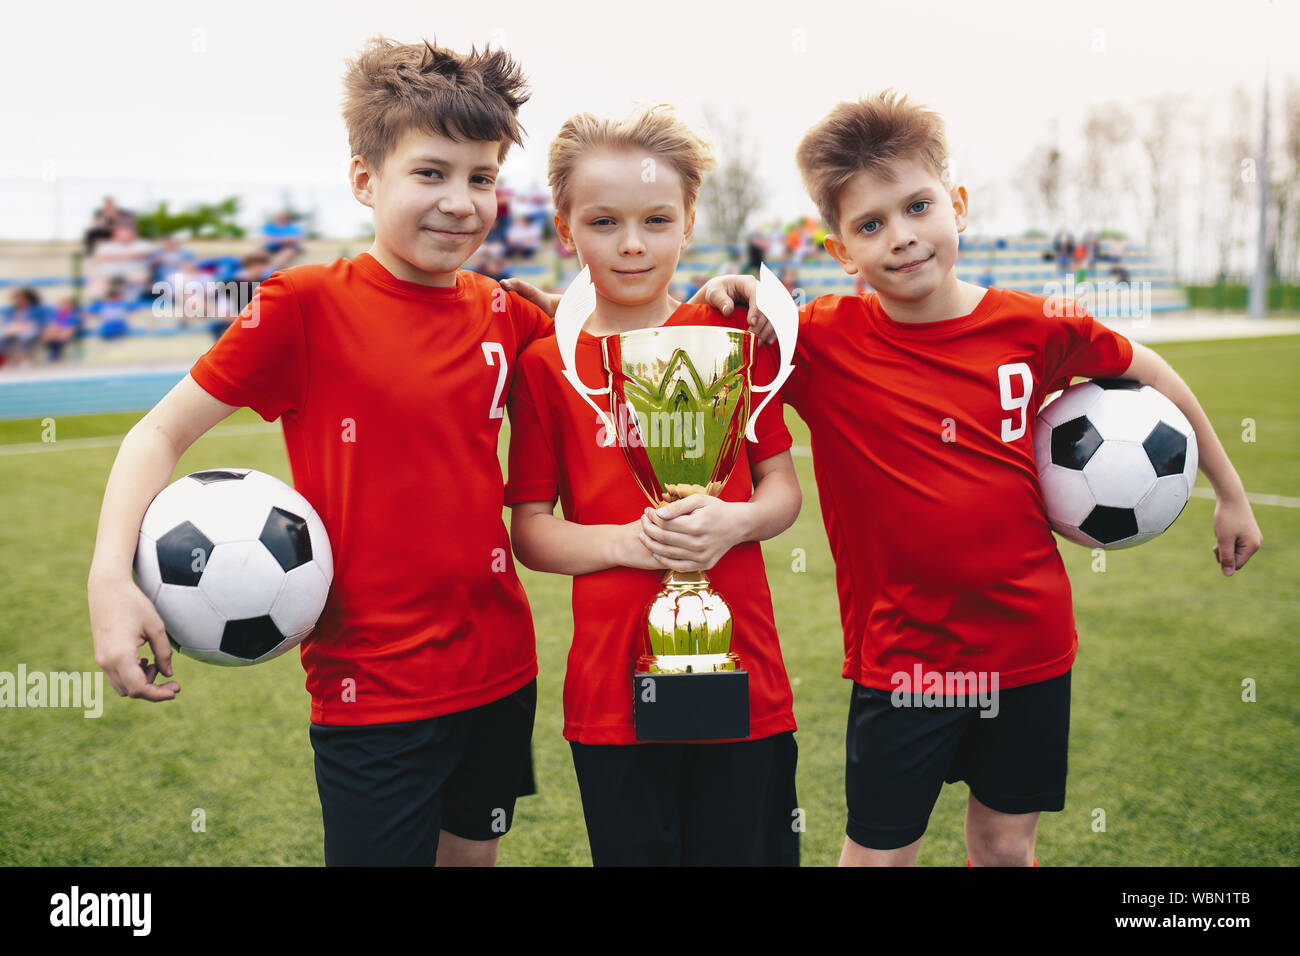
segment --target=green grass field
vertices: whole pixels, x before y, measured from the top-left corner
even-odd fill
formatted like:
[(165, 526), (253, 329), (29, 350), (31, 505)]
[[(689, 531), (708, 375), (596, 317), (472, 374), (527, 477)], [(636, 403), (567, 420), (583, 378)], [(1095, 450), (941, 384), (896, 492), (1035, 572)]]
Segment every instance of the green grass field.
[[(1067, 806), (1041, 821), (1036, 855), (1044, 865), (1295, 865), (1300, 863), (1300, 679), (1296, 643), (1299, 510), (1258, 504), (1265, 547), (1242, 575), (1224, 580), (1211, 556), (1213, 501), (1194, 497), (1173, 529), (1148, 545), (1107, 555), (1105, 572), (1093, 571), (1090, 552), (1064, 541), (1061, 546), (1073, 585), (1081, 647), (1075, 668)], [(86, 720), (78, 709), (0, 710), (0, 865), (310, 865), (322, 862), (322, 829), (307, 732), (308, 698), (296, 653), (259, 667), (229, 670), (176, 658), (182, 696), (167, 705), (119, 699), (106, 682), (103, 717)], [(53, 450), (0, 454), (4, 507), (0, 530), (0, 671), (95, 671), (84, 591), (101, 497), (117, 446), (68, 440), (124, 434), (139, 414), (60, 418)], [(795, 458), (806, 497), (798, 523), (763, 547), (799, 723), (799, 793), (807, 824), (802, 851), (804, 865), (833, 865), (844, 834), (843, 733), (850, 685), (839, 677), (842, 647), (831, 563), (816, 499), (810, 457)], [(1300, 498), (1300, 337), (1167, 345), (1159, 348), (1197, 393), (1250, 491)], [(569, 750), (561, 735), (561, 685), (571, 623), (568, 579), (521, 571), (536, 619), (541, 671), (534, 749), (540, 794), (520, 801), (514, 831), (501, 843), (503, 865), (582, 865), (591, 862)], [(176, 475), (223, 464), (251, 467), (290, 479), (279, 430), (206, 435), (180, 462)], [(919, 855), (923, 865), (963, 864), (962, 817), (968, 790), (960, 784), (944, 788)], [(0, 447), (41, 442), (41, 421), (0, 422)], [(790, 413), (796, 444), (807, 447), (807, 429)], [(807, 551), (806, 572), (791, 570), (796, 547)], [(1257, 701), (1242, 702), (1245, 679), (1255, 681)], [(1255, 422), (1255, 442), (1243, 441), (1243, 418)], [(229, 423), (262, 421), (243, 409)], [(195, 810), (202, 810), (206, 829), (194, 831)]]

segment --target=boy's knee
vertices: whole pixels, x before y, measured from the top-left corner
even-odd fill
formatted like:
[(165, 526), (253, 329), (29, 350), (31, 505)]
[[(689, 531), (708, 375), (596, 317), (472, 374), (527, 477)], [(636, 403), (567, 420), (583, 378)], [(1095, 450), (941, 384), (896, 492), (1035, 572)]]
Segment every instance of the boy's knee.
[(1033, 862), (1034, 835), (1001, 833), (995, 832), (984, 834), (972, 834), (968, 851), (972, 866), (1002, 867), (1031, 866)]
[(485, 867), (492, 867), (496, 864), (500, 839), (481, 841), (465, 839), (443, 830), (440, 834), (436, 862), (436, 866)]

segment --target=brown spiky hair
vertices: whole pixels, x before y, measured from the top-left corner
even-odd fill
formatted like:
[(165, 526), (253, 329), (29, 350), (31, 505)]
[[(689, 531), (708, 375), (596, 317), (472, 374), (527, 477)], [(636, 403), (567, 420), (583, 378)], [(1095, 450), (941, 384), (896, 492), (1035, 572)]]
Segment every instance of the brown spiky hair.
[(343, 116), (348, 132), (351, 155), (362, 157), (371, 168), (378, 170), (403, 135), (413, 129), (439, 134), (456, 141), (500, 141), (498, 162), (503, 162), (512, 143), (522, 145), (523, 130), (517, 119), (518, 108), (530, 98), (526, 78), (516, 61), (504, 50), (474, 49), (464, 55), (432, 45), (426, 40), (416, 44), (401, 44), (381, 36), (371, 40), (355, 59), (348, 60), (344, 80)]
[(951, 188), (944, 122), (939, 114), (909, 101), (906, 95), (887, 89), (879, 94), (836, 105), (827, 116), (807, 132), (798, 146), (796, 160), (806, 188), (831, 233), (839, 235), (838, 202), (845, 187), (857, 172), (865, 171), (891, 182), (895, 179), (894, 166), (901, 160), (917, 159), (933, 171), (946, 188)]
[(626, 118), (618, 121), (597, 117), (589, 113), (578, 114), (566, 120), (550, 146), (548, 160), (548, 180), (556, 210), (562, 215), (568, 216), (572, 173), (581, 155), (600, 149), (644, 152), (671, 164), (682, 180), (684, 205), (687, 214), (693, 210), (705, 173), (717, 166), (710, 144), (675, 115), (671, 105), (660, 104), (639, 108)]

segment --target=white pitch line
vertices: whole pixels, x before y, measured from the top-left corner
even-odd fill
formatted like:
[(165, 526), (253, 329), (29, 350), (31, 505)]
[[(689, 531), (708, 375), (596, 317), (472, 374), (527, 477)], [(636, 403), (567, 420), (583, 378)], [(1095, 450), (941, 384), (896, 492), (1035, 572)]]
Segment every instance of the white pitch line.
[[(120, 444), (125, 435), (88, 438), (57, 440), (53, 442), (41, 442), (6, 445), (0, 445), (0, 455), (14, 455), (93, 448), (114, 447)], [(216, 426), (202, 437), (238, 437), (242, 435), (250, 435), (263, 434), (281, 431), (280, 425), (275, 423)]]
[[(1248, 492), (1246, 496), (1249, 502), (1253, 504), (1278, 506), (1292, 508), (1300, 508), (1300, 498)], [(1211, 488), (1195, 487), (1191, 491), (1192, 496), (1214, 500), (1216, 496)], [(802, 457), (808, 457), (812, 454), (809, 446), (793, 445), (790, 450), (793, 456)]]
[[(1292, 508), (1300, 508), (1300, 498), (1246, 492), (1246, 497), (1251, 504), (1271, 505)], [(1217, 497), (1211, 488), (1194, 487), (1191, 494), (1196, 497), (1213, 500)]]

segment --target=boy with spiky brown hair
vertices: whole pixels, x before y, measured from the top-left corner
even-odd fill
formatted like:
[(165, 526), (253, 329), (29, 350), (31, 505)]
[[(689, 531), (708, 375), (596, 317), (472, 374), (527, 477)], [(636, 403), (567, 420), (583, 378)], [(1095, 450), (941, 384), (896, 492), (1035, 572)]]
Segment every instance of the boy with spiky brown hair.
[[(1190, 389), (1158, 354), (1111, 331), (1080, 308), (1016, 290), (979, 287), (958, 279), (954, 267), (968, 212), (966, 189), (950, 183), (942, 118), (898, 95), (887, 93), (840, 104), (806, 134), (796, 153), (805, 184), (830, 229), (824, 245), (848, 275), (860, 275), (874, 291), (864, 296), (824, 295), (802, 309), (794, 371), (781, 394), (809, 425), (820, 503), (836, 567), (846, 657), (842, 675), (854, 682), (847, 731), (846, 785), (848, 824), (841, 865), (911, 865), (943, 782), (967, 781), (970, 791), (965, 828), (969, 862), (978, 865), (1031, 865), (1038, 817), (1064, 806), (1071, 670), (1078, 644), (1068, 579), (1045, 513), (1033, 446), (1033, 417), (1047, 396), (1075, 376), (1128, 378), (1157, 388), (1180, 408), (1196, 431), (1201, 467), (1216, 492), (1214, 553), (1224, 575), (1232, 575), (1260, 548), (1261, 536), (1239, 478)], [(713, 305), (727, 308), (731, 278), (701, 291)], [(971, 676), (980, 687), (980, 705), (969, 705)]]
[[(129, 432), (108, 479), (88, 588), (96, 659), (120, 695), (167, 701), (180, 692), (176, 681), (154, 684), (156, 673), (172, 676), (171, 649), (157, 611), (130, 578), (141, 516), (195, 439), (243, 405), (282, 423), (295, 486), (320, 513), (332, 545), (336, 573), (323, 616), (300, 650), (312, 701), (310, 733), (323, 814), (326, 864), (492, 864), (500, 835), (510, 827), (515, 798), (531, 785), (530, 742), (536, 696), (536, 649), (529, 606), (515, 571), (502, 518), (503, 481), (495, 449), (517, 354), (552, 327), (544, 314), (483, 276), (459, 270), (489, 232), (496, 215), (495, 180), (508, 148), (523, 137), (515, 113), (528, 96), (522, 71), (503, 50), (456, 52), (379, 38), (348, 65), (344, 109), (352, 154), (350, 181), (354, 197), (374, 211), (375, 243), (356, 258), (288, 269), (268, 277), (239, 318), (184, 379)], [(155, 663), (136, 657), (147, 639)]]

